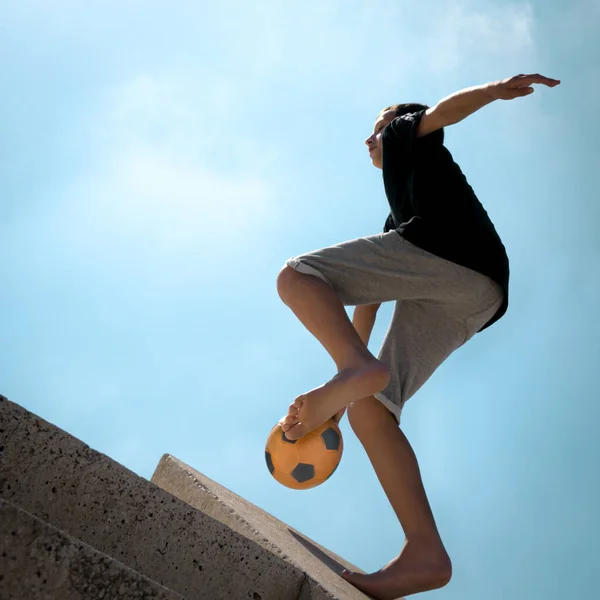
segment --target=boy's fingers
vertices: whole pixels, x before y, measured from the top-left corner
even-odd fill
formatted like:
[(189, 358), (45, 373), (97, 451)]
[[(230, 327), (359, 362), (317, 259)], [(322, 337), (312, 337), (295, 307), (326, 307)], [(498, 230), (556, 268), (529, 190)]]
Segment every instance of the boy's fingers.
[(540, 75), (541, 74), (528, 74), (530, 75), (519, 76), (518, 83), (518, 87), (529, 86), (533, 83), (545, 84), (552, 87), (560, 83), (560, 80), (555, 79)]

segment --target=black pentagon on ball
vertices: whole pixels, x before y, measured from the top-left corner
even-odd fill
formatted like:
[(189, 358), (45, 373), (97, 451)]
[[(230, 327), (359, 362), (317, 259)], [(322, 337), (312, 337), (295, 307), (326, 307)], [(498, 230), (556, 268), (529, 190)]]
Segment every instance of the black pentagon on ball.
[(291, 473), (292, 477), (297, 481), (301, 483), (305, 482), (311, 479), (315, 476), (314, 466), (310, 464), (298, 463), (298, 464)]
[(272, 474), (274, 471), (274, 467), (270, 453), (267, 451), (265, 451), (265, 457), (269, 472)]
[(328, 451), (329, 450), (338, 450), (340, 446), (340, 434), (334, 429), (330, 427), (321, 434), (323, 440)]
[(284, 432), (282, 430), (282, 440), (287, 443), (293, 444), (297, 443), (298, 440), (292, 440), (288, 439)]

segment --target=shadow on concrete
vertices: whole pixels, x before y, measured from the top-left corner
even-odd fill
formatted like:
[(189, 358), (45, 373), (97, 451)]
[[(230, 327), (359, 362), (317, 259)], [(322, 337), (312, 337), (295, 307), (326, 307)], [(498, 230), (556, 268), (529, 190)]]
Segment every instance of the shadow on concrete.
[(360, 572), (360, 570), (356, 569), (349, 565), (345, 566), (326, 553), (314, 544), (292, 529), (288, 528), (289, 533), (318, 559), (338, 575), (346, 568)]

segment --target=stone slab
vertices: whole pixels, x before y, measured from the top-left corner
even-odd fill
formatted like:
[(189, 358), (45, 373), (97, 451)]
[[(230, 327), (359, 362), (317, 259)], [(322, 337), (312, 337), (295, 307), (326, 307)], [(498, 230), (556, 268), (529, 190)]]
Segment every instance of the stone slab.
[(0, 599), (5, 600), (84, 600), (115, 599), (119, 598), (130, 600), (185, 600), (181, 595), (168, 589), (132, 570), (124, 565), (0, 498)]
[(17, 427), (22, 416), (23, 416), (23, 412), (18, 405), (10, 402), (4, 396), (0, 395), (0, 457), (2, 456), (8, 440)]
[(323, 592), (341, 600), (363, 600), (367, 597), (339, 576), (344, 568), (360, 573), (365, 572), (335, 554), (268, 513), (169, 454), (165, 454), (161, 459), (153, 475), (151, 480), (162, 488), (194, 507), (254, 541), (263, 547), (281, 556), (307, 574), (304, 597), (312, 599), (321, 598)]
[[(0, 417), (18, 421), (5, 443), (5, 449), (0, 458), (0, 496), (24, 510), (166, 587), (194, 600), (296, 600), (304, 593), (306, 576), (302, 570), (254, 541), (198, 510), (83, 443), (67, 433), (4, 398), (0, 405)], [(322, 599), (333, 600), (331, 594), (323, 594)]]

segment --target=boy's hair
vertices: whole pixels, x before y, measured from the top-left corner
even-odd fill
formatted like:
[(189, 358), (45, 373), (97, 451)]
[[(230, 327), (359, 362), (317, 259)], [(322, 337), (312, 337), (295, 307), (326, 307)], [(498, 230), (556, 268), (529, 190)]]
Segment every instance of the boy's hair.
[(388, 111), (393, 110), (395, 111), (395, 116), (397, 117), (402, 115), (420, 111), (422, 110), (426, 110), (430, 107), (428, 105), (416, 103), (402, 103), (389, 106), (381, 110), (379, 114), (380, 115)]

